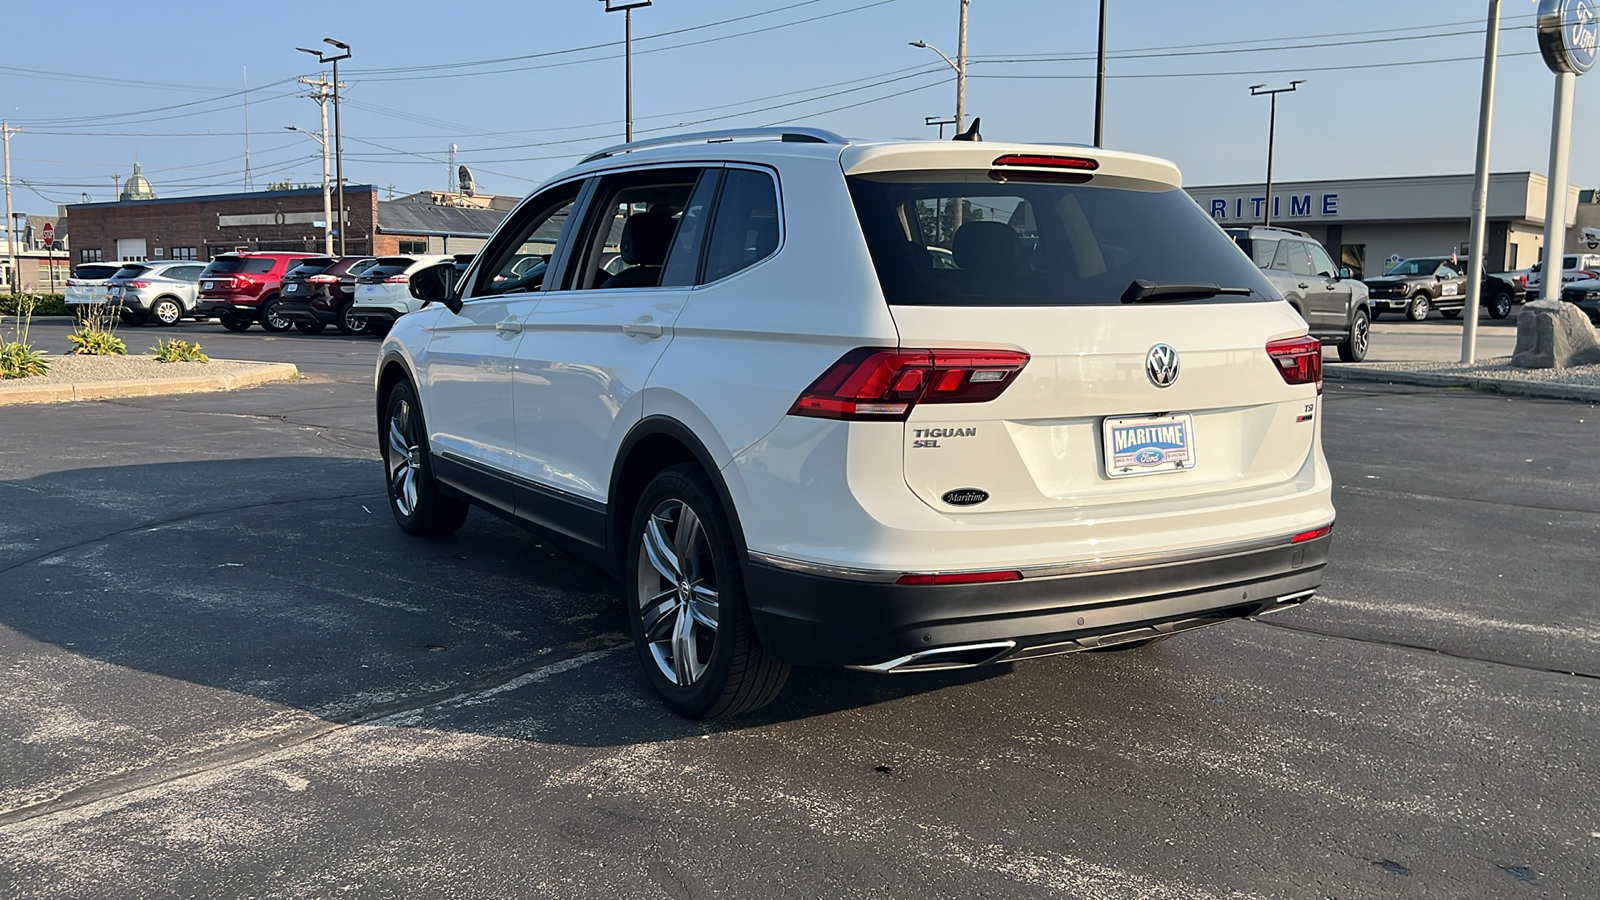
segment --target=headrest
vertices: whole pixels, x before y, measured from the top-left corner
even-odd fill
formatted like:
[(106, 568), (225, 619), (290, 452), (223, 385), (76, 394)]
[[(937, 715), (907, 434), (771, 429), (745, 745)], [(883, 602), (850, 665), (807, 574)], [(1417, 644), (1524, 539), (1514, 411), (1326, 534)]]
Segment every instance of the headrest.
[(966, 222), (958, 228), (953, 237), (952, 251), (956, 264), (963, 270), (991, 273), (1014, 272), (1020, 267), (1021, 247), (1017, 232), (1010, 225), (993, 221)]
[(620, 240), (620, 256), (628, 265), (658, 267), (663, 265), (677, 224), (669, 215), (661, 212), (650, 211), (633, 215), (627, 219)]

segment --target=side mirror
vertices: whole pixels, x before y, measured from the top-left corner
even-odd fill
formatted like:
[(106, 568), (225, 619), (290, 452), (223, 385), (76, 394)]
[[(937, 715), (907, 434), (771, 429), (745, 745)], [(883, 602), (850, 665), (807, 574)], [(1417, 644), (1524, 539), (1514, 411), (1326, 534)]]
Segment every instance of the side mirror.
[(1341, 266), (1338, 271), (1338, 277), (1341, 279), (1353, 279), (1353, 273), (1350, 267), (1346, 266)]
[(410, 277), (408, 289), (412, 296), (423, 301), (423, 305), (436, 302), (441, 303), (450, 309), (452, 313), (459, 313), (462, 308), (461, 301), (454, 294), (455, 267), (453, 263), (446, 263), (427, 268)]

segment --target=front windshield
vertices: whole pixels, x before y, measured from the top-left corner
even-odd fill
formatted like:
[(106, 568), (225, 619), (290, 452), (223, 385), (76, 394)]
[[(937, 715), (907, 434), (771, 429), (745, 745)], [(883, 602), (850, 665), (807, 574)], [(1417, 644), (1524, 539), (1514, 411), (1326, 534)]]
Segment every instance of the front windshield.
[(1445, 261), (1441, 258), (1421, 258), (1404, 260), (1399, 263), (1393, 268), (1389, 270), (1388, 274), (1395, 275), (1431, 275)]

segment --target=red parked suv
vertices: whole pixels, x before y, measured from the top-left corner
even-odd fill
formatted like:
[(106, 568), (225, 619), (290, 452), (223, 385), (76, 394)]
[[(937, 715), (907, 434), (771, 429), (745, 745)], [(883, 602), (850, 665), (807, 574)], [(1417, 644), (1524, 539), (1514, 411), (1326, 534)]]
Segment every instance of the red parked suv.
[(220, 254), (201, 272), (196, 313), (218, 317), (226, 329), (244, 332), (256, 321), (268, 332), (282, 332), (292, 327), (292, 323), (275, 314), (279, 299), (279, 288), (284, 274), (305, 259), (319, 254), (303, 252), (248, 251)]

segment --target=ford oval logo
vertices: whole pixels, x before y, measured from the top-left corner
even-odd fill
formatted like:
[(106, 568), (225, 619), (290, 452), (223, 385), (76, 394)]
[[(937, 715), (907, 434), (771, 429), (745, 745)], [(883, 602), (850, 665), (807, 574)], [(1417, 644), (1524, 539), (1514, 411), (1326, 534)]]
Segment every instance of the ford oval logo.
[(1153, 466), (1158, 465), (1165, 460), (1166, 454), (1162, 450), (1154, 448), (1146, 448), (1139, 451), (1135, 456), (1134, 460), (1138, 465), (1145, 466)]
[(943, 494), (941, 499), (947, 504), (957, 506), (970, 506), (979, 504), (986, 501), (990, 497), (989, 493), (981, 489), (973, 488), (964, 488), (949, 491)]
[(1170, 387), (1177, 380), (1180, 370), (1180, 363), (1177, 351), (1168, 344), (1160, 343), (1155, 345), (1148, 351), (1146, 361), (1147, 376), (1155, 386), (1162, 388)]
[(1540, 48), (1548, 67), (1557, 73), (1585, 74), (1594, 67), (1600, 45), (1600, 15), (1597, 11), (1595, 0), (1542, 0), (1538, 8), (1536, 26)]

